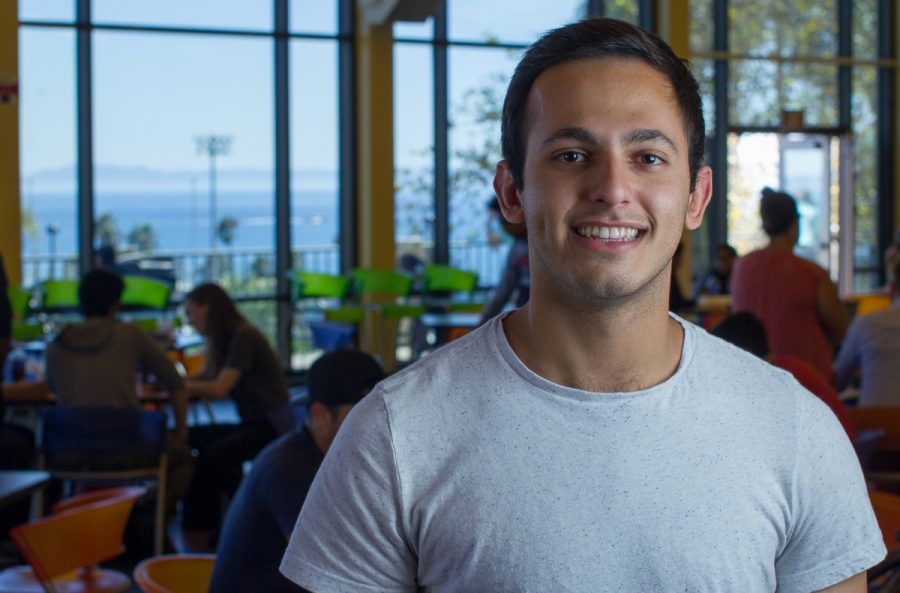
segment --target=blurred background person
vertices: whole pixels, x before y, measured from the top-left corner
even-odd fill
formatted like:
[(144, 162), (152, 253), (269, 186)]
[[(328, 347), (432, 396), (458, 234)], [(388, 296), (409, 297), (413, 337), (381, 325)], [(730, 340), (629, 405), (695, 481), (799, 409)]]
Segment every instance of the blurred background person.
[(503, 229), (513, 240), (506, 259), (501, 277), (490, 299), (481, 313), (481, 323), (501, 313), (509, 303), (515, 308), (521, 307), (528, 301), (530, 292), (530, 277), (527, 232), (524, 223), (510, 223), (501, 213), (498, 200), (494, 197), (487, 202), (487, 207), (491, 216), (496, 217)]
[(708, 270), (697, 279), (694, 288), (694, 300), (698, 299), (702, 295), (730, 295), (730, 280), (734, 262), (737, 258), (737, 253), (734, 247), (725, 242), (717, 246), (714, 260)]
[(190, 444), (197, 452), (194, 476), (184, 502), (182, 535), (186, 549), (199, 551), (211, 549), (210, 536), (219, 526), (223, 497), (233, 495), (241, 480), (243, 463), (252, 459), (284, 430), (285, 415), (291, 413), (288, 409), (288, 388), (280, 361), (265, 336), (242, 316), (232, 300), (220, 286), (209, 283), (194, 288), (185, 298), (184, 307), (189, 322), (206, 340), (206, 364), (201, 376), (191, 377), (185, 383), (191, 395), (217, 400), (231, 399), (235, 402), (240, 424), (214, 424), (191, 427)]
[(266, 447), (254, 460), (251, 470), (242, 482), (226, 514), (217, 548), (217, 556), (209, 591), (213, 593), (264, 591), (268, 593), (297, 592), (299, 588), (279, 572), (279, 567), (301, 508), (318, 469), (338, 430), (350, 411), (385, 375), (379, 364), (369, 354), (350, 350), (336, 350), (322, 355), (310, 368), (308, 376), (308, 416), (305, 424), (278, 439)]
[(794, 255), (793, 250), (799, 239), (799, 215), (796, 202), (793, 196), (764, 187), (760, 202), (760, 212), (763, 228), (769, 239), (768, 245), (736, 260), (731, 280), (732, 308), (734, 312), (749, 311), (761, 320), (766, 330), (771, 351), (776, 355), (793, 355), (806, 361), (824, 376), (833, 379), (832, 362), (835, 348), (843, 339), (848, 323), (847, 314), (834, 284), (826, 271), (814, 263)]
[(858, 406), (891, 405), (900, 405), (900, 257), (895, 257), (892, 262), (892, 281), (890, 290), (892, 305), (889, 309), (856, 316), (852, 322), (838, 354), (835, 364), (839, 389), (844, 389), (854, 385), (859, 377)]

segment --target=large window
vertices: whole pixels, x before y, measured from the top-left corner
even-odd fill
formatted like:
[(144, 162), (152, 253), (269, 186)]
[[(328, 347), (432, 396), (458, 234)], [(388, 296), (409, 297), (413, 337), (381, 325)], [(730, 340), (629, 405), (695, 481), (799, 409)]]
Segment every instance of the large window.
[[(91, 0), (89, 18), (79, 0), (20, 0), (21, 37), (23, 261), (26, 283), (32, 284), (53, 276), (76, 277), (85, 261), (111, 260), (125, 273), (139, 270), (174, 281), (177, 296), (202, 281), (217, 281), (241, 302), (241, 307), (288, 355), (291, 317), (285, 280), (288, 266), (340, 273), (339, 110), (354, 108), (338, 101), (341, 70), (338, 55), (341, 44), (352, 44), (352, 30), (339, 30), (341, 0), (275, 0), (257, 3), (239, 0), (153, 1)], [(278, 243), (289, 246), (292, 257), (276, 257)], [(284, 235), (275, 214), (290, 212)], [(276, 143), (276, 131), (288, 130), (286, 144)], [(286, 44), (274, 31), (288, 31)], [(91, 243), (93, 254), (78, 251)], [(83, 240), (93, 230), (92, 242)]]
[[(896, 75), (896, 56), (883, 48), (893, 48), (892, 29), (878, 24), (892, 21), (891, 3), (872, 0), (857, 2), (782, 2), (778, 0), (696, 0), (691, 2), (691, 40), (694, 70), (701, 82), (705, 102), (714, 104), (715, 110), (706, 109), (711, 163), (716, 173), (716, 198), (727, 196), (728, 208), (711, 207), (712, 219), (702, 228), (704, 246), (727, 239), (743, 252), (764, 242), (759, 233), (758, 202), (762, 185), (776, 185), (795, 194), (808, 220), (822, 220), (814, 237), (801, 237), (801, 251), (829, 268), (844, 293), (876, 290), (881, 280), (881, 251), (891, 233), (887, 204), (894, 196), (890, 174), (896, 141), (884, 122), (890, 122), (886, 98), (891, 96), (890, 80)], [(802, 124), (785, 127), (786, 112), (801, 112)], [(705, 265), (705, 257), (694, 258), (695, 272)]]
[(71, 276), (77, 273), (77, 214), (75, 161), (76, 141), (75, 118), (75, 39), (72, 31), (63, 29), (22, 28), (20, 32), (20, 58), (23, 73), (21, 77), (21, 182), (23, 281), (26, 287), (41, 279)]

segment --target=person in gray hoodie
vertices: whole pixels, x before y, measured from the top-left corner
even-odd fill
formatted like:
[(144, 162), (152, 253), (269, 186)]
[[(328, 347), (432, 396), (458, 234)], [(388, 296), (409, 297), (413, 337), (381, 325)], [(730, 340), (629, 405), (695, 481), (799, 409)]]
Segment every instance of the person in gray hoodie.
[(140, 405), (136, 388), (136, 373), (139, 368), (156, 377), (162, 387), (171, 393), (176, 422), (176, 440), (186, 443), (186, 394), (181, 376), (161, 348), (140, 327), (116, 320), (124, 285), (122, 278), (108, 271), (96, 269), (87, 273), (81, 280), (78, 291), (81, 310), (85, 318), (83, 322), (67, 325), (47, 348), (46, 357), (47, 379), (50, 389), (56, 394), (59, 404), (71, 406), (95, 406), (136, 407)]
[(69, 406), (109, 406), (126, 408), (140, 406), (136, 389), (136, 374), (139, 368), (155, 376), (163, 388), (168, 391), (175, 418), (175, 433), (167, 435), (168, 476), (167, 503), (168, 513), (174, 511), (175, 503), (186, 492), (192, 471), (191, 453), (187, 445), (186, 407), (187, 395), (182, 378), (163, 350), (138, 326), (116, 320), (125, 283), (119, 276), (108, 271), (96, 269), (85, 274), (79, 285), (79, 299), (84, 321), (66, 326), (46, 350), (46, 367), (47, 381), (59, 404)]

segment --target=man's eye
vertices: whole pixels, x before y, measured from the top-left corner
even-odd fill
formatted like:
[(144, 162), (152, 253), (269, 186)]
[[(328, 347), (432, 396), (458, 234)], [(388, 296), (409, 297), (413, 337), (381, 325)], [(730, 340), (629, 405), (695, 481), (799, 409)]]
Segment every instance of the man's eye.
[(567, 163), (575, 163), (580, 162), (584, 160), (584, 156), (582, 153), (575, 151), (566, 151), (559, 154), (558, 158)]
[(652, 165), (657, 165), (663, 163), (663, 159), (657, 155), (653, 154), (644, 154), (639, 157), (642, 163)]

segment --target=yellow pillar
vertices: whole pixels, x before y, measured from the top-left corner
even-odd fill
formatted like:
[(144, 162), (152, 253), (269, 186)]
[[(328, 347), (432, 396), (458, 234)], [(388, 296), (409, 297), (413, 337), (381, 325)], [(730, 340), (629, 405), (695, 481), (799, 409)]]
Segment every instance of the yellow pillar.
[[(392, 27), (390, 23), (375, 25), (367, 24), (361, 10), (358, 14), (356, 91), (357, 97), (357, 234), (358, 247), (357, 262), (360, 267), (395, 269), (394, 218), (393, 98), (393, 62)], [(393, 328), (378, 321), (371, 313), (362, 325), (360, 344), (363, 349), (380, 357), (386, 368), (393, 367)]]
[(18, 88), (18, 28), (17, 1), (0, 2), (0, 254), (2, 254), (10, 282), (15, 283), (21, 282), (21, 223), (19, 169), (19, 111)]

